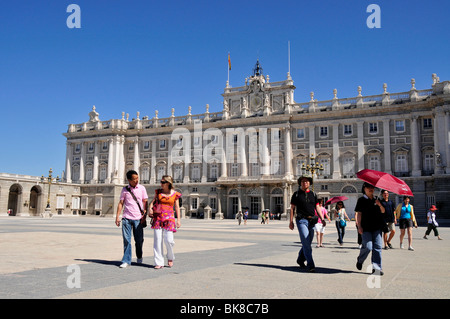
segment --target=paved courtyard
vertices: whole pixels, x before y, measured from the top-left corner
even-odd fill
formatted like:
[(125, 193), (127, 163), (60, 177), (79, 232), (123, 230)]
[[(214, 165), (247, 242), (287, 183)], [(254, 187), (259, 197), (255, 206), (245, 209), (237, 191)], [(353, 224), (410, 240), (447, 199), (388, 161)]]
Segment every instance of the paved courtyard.
[(144, 262), (124, 269), (119, 268), (122, 252), (121, 229), (115, 226), (113, 218), (85, 217), (55, 217), (51, 219), (28, 217), (0, 217), (0, 299), (39, 298), (89, 299), (95, 298), (208, 299), (250, 299), (254, 300), (304, 298), (337, 299), (450, 298), (450, 227), (438, 228), (444, 240), (439, 241), (431, 234), (428, 240), (422, 239), (426, 228), (413, 229), (413, 251), (399, 249), (399, 229), (393, 241), (394, 249), (382, 252), (385, 276), (370, 276), (369, 259), (365, 263), (361, 272), (355, 266), (357, 254), (356, 230), (353, 222), (348, 225), (342, 248), (337, 242), (336, 230), (333, 221), (326, 229), (323, 248), (314, 248), (313, 253), (316, 264), (316, 273), (307, 273), (300, 270), (296, 263), (297, 253), (301, 246), (297, 230), (290, 231), (286, 221), (272, 221), (264, 226), (255, 220), (250, 220), (247, 225), (238, 225), (236, 220), (182, 220), (182, 227), (175, 235), (175, 251), (176, 257), (173, 268), (153, 269), (153, 231), (147, 227), (145, 231)]

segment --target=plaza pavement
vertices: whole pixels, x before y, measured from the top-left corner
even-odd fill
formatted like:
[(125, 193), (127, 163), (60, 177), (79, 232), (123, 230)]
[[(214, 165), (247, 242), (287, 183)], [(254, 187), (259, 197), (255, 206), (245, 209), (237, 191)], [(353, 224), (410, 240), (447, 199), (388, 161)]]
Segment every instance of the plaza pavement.
[[(144, 263), (139, 265), (135, 263), (125, 269), (119, 268), (122, 252), (121, 229), (115, 226), (113, 218), (87, 217), (62, 217), (56, 216), (51, 219), (32, 217), (0, 217), (0, 299), (7, 299), (81, 299), (139, 298), (162, 299), (244, 299), (257, 300), (317, 298), (322, 299), (446, 299), (450, 297), (450, 227), (440, 227), (439, 231), (444, 240), (438, 241), (431, 232), (428, 240), (422, 239), (426, 228), (413, 229), (413, 251), (399, 249), (399, 228), (393, 240), (394, 249), (382, 252), (384, 276), (370, 276), (370, 255), (361, 272), (355, 268), (358, 251), (356, 241), (356, 229), (352, 221), (347, 227), (343, 247), (338, 245), (334, 221), (326, 227), (323, 248), (313, 248), (313, 255), (316, 265), (316, 273), (308, 273), (300, 270), (296, 262), (297, 253), (301, 246), (297, 229), (289, 230), (287, 221), (274, 221), (262, 226), (259, 221), (250, 220), (247, 225), (238, 225), (236, 220), (182, 220), (182, 226), (175, 235), (175, 251), (176, 257), (173, 268), (153, 269), (153, 234), (150, 228), (145, 228)], [(135, 257), (133, 244), (133, 262)]]

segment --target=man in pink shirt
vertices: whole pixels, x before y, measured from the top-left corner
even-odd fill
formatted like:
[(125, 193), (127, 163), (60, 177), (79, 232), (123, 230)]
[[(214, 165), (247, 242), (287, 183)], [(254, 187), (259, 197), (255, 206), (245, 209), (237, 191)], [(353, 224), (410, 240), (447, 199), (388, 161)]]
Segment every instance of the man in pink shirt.
[[(137, 263), (142, 263), (142, 248), (144, 239), (143, 228), (141, 221), (142, 217), (147, 214), (147, 203), (148, 197), (146, 188), (138, 183), (139, 180), (137, 171), (131, 170), (126, 173), (129, 184), (123, 188), (120, 196), (120, 200), (117, 209), (115, 224), (119, 227), (122, 220), (122, 230), (124, 249), (124, 253), (120, 267), (121, 268), (127, 268), (131, 263), (132, 256), (131, 237), (131, 233), (132, 231), (135, 242)], [(119, 218), (123, 208), (122, 219)]]

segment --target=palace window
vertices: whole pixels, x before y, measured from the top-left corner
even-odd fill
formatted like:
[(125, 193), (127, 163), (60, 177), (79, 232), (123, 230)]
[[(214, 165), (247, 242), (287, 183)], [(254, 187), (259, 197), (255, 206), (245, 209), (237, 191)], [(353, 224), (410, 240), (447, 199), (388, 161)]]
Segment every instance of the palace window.
[(427, 118), (423, 119), (423, 128), (426, 129), (431, 129), (432, 127), (432, 119), (430, 118)]
[(352, 130), (352, 125), (350, 124), (345, 124), (343, 127), (344, 133), (343, 131), (344, 135), (344, 136), (348, 136), (352, 135), (353, 131)]

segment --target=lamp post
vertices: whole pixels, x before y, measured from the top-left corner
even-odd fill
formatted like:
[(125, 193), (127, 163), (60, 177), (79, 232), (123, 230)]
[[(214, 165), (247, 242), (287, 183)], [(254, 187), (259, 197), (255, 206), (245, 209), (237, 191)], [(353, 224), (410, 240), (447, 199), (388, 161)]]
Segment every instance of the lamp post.
[[(310, 177), (314, 177), (314, 175), (319, 176), (322, 171), (324, 170), (323, 165), (316, 162), (316, 159), (313, 154), (311, 154), (309, 160), (309, 164), (305, 165), (305, 163), (303, 163), (301, 169), (303, 174), (308, 173), (312, 176)], [(311, 186), (313, 191), (314, 191), (314, 188), (312, 184)]]
[(42, 217), (50, 217), (51, 219), (52, 215), (50, 205), (50, 198), (51, 184), (55, 182), (59, 182), (60, 180), (59, 176), (58, 176), (54, 179), (52, 175), (53, 171), (52, 172), (52, 168), (50, 168), (49, 173), (49, 175), (45, 178), (42, 174), (41, 178), (41, 182), (44, 183), (47, 179), (48, 187), (48, 194), (47, 205), (44, 214), (41, 214)]

